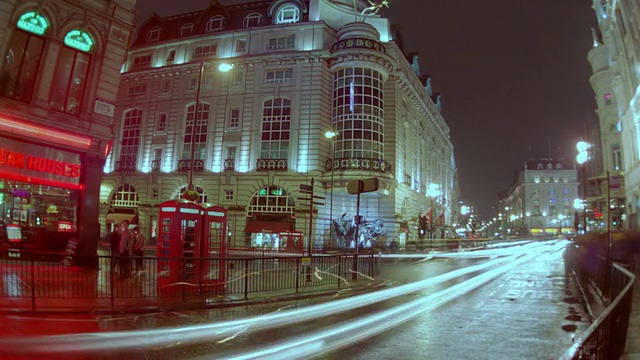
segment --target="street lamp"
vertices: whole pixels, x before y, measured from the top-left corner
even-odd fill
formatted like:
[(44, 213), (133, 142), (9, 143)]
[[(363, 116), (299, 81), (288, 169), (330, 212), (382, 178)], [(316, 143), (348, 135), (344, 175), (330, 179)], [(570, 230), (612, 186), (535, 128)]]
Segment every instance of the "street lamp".
[[(335, 151), (335, 142), (337, 135), (338, 137), (338, 132), (331, 131), (327, 131), (324, 136), (332, 141), (331, 167), (331, 179), (330, 202), (330, 234), (332, 247), (334, 245), (334, 241), (333, 236), (334, 231), (332, 231), (333, 225), (333, 203), (334, 175), (335, 161), (334, 163)], [(357, 247), (357, 238), (356, 240), (356, 249)]]
[[(204, 58), (200, 58), (199, 73), (196, 86), (196, 97), (193, 121), (190, 142), (190, 163), (188, 175), (188, 190), (194, 190), (193, 175), (195, 164), (195, 145), (196, 129), (200, 113), (201, 92), (201, 88), (204, 78), (204, 70), (206, 62)], [(220, 72), (227, 72), (234, 68), (233, 64), (221, 63), (218, 68)]]
[[(583, 198), (585, 202), (587, 198), (586, 191), (586, 163), (589, 159), (589, 150), (592, 146), (587, 142), (583, 141), (579, 141), (576, 146), (578, 153), (576, 157), (577, 163), (581, 164), (582, 170), (582, 184)], [(583, 231), (586, 235), (587, 229), (586, 203), (584, 204), (583, 209)]]
[(434, 209), (434, 197), (439, 195), (440, 191), (438, 190), (439, 186), (440, 185), (434, 184), (429, 184), (427, 191), (427, 196), (431, 197), (430, 198), (431, 211), (430, 226), (430, 239), (433, 239), (434, 221), (435, 214)]

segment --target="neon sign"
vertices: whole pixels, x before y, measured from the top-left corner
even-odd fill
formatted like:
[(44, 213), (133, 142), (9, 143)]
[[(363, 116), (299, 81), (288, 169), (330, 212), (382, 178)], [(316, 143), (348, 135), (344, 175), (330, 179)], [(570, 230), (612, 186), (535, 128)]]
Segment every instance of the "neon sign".
[(81, 51), (88, 52), (93, 48), (94, 42), (91, 37), (87, 32), (78, 29), (70, 31), (65, 37), (64, 42), (67, 46), (77, 49)]
[(77, 164), (54, 160), (36, 156), (28, 155), (1, 148), (0, 149), (0, 165), (9, 166), (24, 169), (61, 176), (73, 178), (79, 178), (81, 166)]
[(49, 25), (47, 19), (35, 12), (27, 12), (21, 16), (17, 23), (17, 27), (26, 31), (39, 35), (43, 35), (46, 31)]

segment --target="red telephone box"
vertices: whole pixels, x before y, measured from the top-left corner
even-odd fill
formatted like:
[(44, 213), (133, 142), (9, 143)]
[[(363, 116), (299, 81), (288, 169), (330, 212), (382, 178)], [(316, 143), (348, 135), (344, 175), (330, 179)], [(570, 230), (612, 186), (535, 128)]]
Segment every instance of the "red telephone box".
[(292, 231), (290, 232), (282, 232), (279, 234), (280, 240), (280, 246), (279, 251), (304, 252), (304, 233), (297, 231)]
[(182, 199), (165, 201), (160, 206), (158, 238), (158, 246), (157, 287), (160, 292), (166, 294), (174, 294), (195, 293), (199, 292), (200, 270), (199, 258), (201, 253), (201, 229), (204, 209), (200, 206), (190, 201)]
[(225, 265), (224, 258), (226, 257), (227, 247), (226, 243), (227, 235), (227, 212), (223, 207), (209, 204), (200, 204), (204, 209), (202, 229), (201, 256), (203, 259), (200, 266), (201, 282), (206, 292), (224, 293), (225, 273)]

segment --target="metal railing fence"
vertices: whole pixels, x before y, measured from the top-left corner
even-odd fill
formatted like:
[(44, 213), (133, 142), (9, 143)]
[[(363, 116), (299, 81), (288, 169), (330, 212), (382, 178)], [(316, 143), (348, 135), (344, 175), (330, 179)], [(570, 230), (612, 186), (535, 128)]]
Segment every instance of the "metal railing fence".
[(231, 298), (235, 300), (248, 300), (251, 294), (275, 292), (293, 295), (324, 286), (339, 288), (357, 279), (375, 278), (379, 271), (379, 256), (371, 254), (357, 256), (357, 272), (353, 268), (354, 255), (328, 255), (308, 257), (298, 256), (243, 258), (186, 258), (130, 257), (126, 259), (102, 255), (86, 257), (74, 255), (74, 263), (95, 264), (89, 268), (63, 265), (64, 255), (48, 253), (22, 252), (19, 257), (9, 257), (9, 252), (0, 252), (0, 300), (17, 300), (30, 301), (31, 309), (35, 310), (40, 300), (94, 300), (85, 303), (90, 306), (100, 307), (111, 306), (123, 300), (153, 300), (157, 301), (176, 300), (183, 302), (196, 299), (210, 301), (215, 298)]
[(635, 264), (631, 261), (622, 259), (612, 262), (604, 257), (601, 246), (591, 246), (587, 245), (567, 247), (567, 262), (573, 269), (583, 289), (589, 287), (598, 294), (607, 305), (606, 309), (593, 322), (585, 332), (575, 339), (574, 345), (565, 352), (559, 359), (563, 360), (584, 359), (619, 359), (625, 348), (632, 302), (633, 284), (636, 278), (633, 272)]

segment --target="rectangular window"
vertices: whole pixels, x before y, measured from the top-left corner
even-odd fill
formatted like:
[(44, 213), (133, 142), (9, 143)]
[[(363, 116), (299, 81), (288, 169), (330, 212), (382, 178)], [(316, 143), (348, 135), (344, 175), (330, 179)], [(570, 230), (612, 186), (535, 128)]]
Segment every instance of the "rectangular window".
[(239, 72), (235, 72), (233, 75), (232, 82), (232, 86), (235, 87), (240, 87), (242, 84), (243, 78), (243, 74)]
[(612, 163), (614, 171), (620, 171), (622, 168), (622, 157), (621, 150), (619, 145), (613, 145), (612, 148), (612, 159), (613, 163)]
[(159, 197), (159, 189), (157, 188), (152, 188), (152, 193), (151, 197), (154, 199), (158, 199)]
[(133, 85), (128, 88), (128, 92), (127, 96), (129, 97), (133, 97), (142, 96), (146, 94), (146, 84), (141, 84), (137, 85)]
[(0, 93), (3, 96), (26, 102), (30, 102), (35, 84), (42, 53), (44, 46), (44, 40), (38, 37), (16, 29), (11, 42), (0, 77)]
[(268, 39), (267, 50), (286, 49), (290, 49), (295, 48), (295, 34), (290, 35), (274, 37)]
[(162, 113), (164, 114), (159, 114), (158, 119), (158, 121), (156, 125), (156, 132), (165, 132), (166, 130), (167, 118), (167, 114)]
[(120, 150), (120, 166), (124, 169), (135, 169), (138, 154), (141, 131), (142, 115), (142, 111), (137, 109), (126, 112), (123, 126)]
[(160, 161), (162, 160), (162, 156), (163, 150), (162, 148), (155, 148), (154, 151), (154, 161)]
[(150, 66), (151, 62), (152, 55), (150, 54), (144, 56), (134, 57), (133, 68), (135, 69)]
[(278, 70), (270, 70), (265, 72), (265, 78), (264, 82), (267, 84), (276, 83), (287, 83), (292, 81), (293, 77), (293, 69), (280, 69)]
[(189, 82), (187, 90), (189, 91), (193, 91), (195, 90), (197, 86), (198, 80), (197, 78), (193, 78), (189, 79)]
[(232, 190), (225, 190), (225, 200), (233, 200), (234, 198), (234, 191)]
[(164, 80), (161, 85), (160, 93), (163, 95), (166, 95), (171, 93), (172, 80)]
[(209, 45), (205, 46), (201, 46), (197, 47), (196, 46), (193, 57), (196, 58), (202, 58), (216, 55), (217, 51), (217, 45)]
[[(202, 90), (211, 90), (213, 89), (212, 82), (212, 78), (204, 77), (200, 86), (201, 91)], [(195, 91), (198, 83), (198, 79), (196, 78), (191, 78), (193, 79), (189, 79), (188, 90), (189, 91)]]
[(237, 40), (236, 45), (236, 53), (242, 53), (246, 52), (246, 47), (247, 43), (246, 40)]
[(166, 62), (170, 63), (175, 61), (176, 51), (174, 50), (170, 50), (166, 60)]
[(90, 63), (90, 55), (64, 46), (60, 51), (56, 67), (52, 84), (52, 90), (50, 98), (50, 105), (52, 109), (75, 115), (79, 114), (84, 96), (85, 86), (87, 82), (87, 76)]
[(235, 129), (239, 127), (240, 115), (239, 108), (232, 108), (231, 110), (230, 108), (228, 127), (231, 128)]
[(226, 149), (226, 159), (236, 160), (236, 154), (237, 150), (236, 146), (227, 146)]

